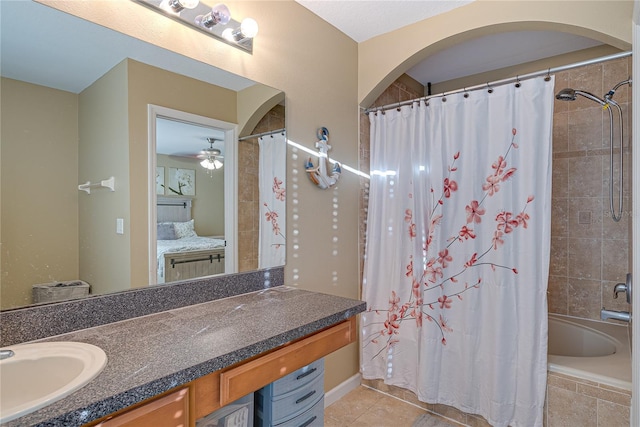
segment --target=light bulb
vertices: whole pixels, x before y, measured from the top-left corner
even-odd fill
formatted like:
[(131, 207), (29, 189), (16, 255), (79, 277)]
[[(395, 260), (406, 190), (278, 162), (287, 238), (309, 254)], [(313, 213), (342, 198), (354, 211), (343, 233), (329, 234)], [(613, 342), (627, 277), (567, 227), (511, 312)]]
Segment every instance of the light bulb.
[(253, 38), (257, 35), (258, 31), (258, 24), (254, 19), (250, 18), (246, 18), (242, 21), (240, 29), (242, 34), (246, 38)]
[(200, 0), (164, 0), (160, 3), (159, 7), (164, 10), (172, 14), (179, 14), (182, 10), (187, 9), (192, 9), (198, 6)]
[(189, 9), (193, 9), (197, 7), (199, 3), (199, 0), (179, 0), (179, 2), (184, 8)]
[(226, 28), (222, 33), (222, 37), (227, 40), (231, 42), (233, 42), (235, 41), (234, 36), (234, 32), (232, 28)]
[(227, 6), (223, 4), (218, 4), (213, 7), (211, 11), (205, 15), (198, 15), (195, 19), (196, 25), (209, 29), (218, 24), (225, 25), (231, 20), (231, 15), (229, 10)]

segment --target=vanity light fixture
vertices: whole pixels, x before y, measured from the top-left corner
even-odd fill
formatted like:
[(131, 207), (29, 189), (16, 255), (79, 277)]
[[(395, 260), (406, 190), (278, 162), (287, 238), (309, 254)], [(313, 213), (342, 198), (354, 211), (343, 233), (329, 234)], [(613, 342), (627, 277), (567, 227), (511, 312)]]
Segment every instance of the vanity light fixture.
[(168, 17), (226, 43), (248, 52), (253, 53), (253, 39), (257, 33), (258, 27), (257, 22), (250, 18), (246, 18), (241, 23), (233, 19), (227, 6), (221, 3), (210, 7), (198, 0), (131, 0), (144, 5)]

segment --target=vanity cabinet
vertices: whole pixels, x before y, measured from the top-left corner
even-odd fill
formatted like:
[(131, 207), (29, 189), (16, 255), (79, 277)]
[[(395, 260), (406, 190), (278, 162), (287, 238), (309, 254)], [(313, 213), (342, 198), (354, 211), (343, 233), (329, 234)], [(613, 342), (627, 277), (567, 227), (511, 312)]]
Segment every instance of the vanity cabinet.
[[(323, 396), (323, 376), (324, 368), (321, 358), (357, 340), (356, 321), (354, 317), (333, 326), (231, 366), (201, 377), (162, 396), (141, 403), (135, 407), (104, 418), (88, 425), (106, 427), (160, 427), (195, 426), (196, 421), (229, 404), (270, 384), (276, 382), (276, 393), (293, 388), (305, 392), (300, 396), (295, 397), (294, 401), (303, 398), (300, 402), (305, 402), (304, 411), (298, 411), (314, 421), (321, 417), (324, 411), (323, 400), (317, 396)], [(290, 421), (295, 421), (297, 426), (304, 425), (308, 426), (321, 424), (306, 423), (297, 417)], [(275, 398), (290, 397), (287, 393), (282, 393)], [(288, 415), (280, 417), (282, 421), (288, 420)], [(277, 410), (277, 415), (284, 414), (283, 410)], [(300, 379), (293, 379), (301, 375)]]
[(189, 388), (185, 387), (162, 397), (156, 398), (135, 408), (102, 422), (96, 425), (99, 427), (184, 427), (190, 425), (189, 408)]

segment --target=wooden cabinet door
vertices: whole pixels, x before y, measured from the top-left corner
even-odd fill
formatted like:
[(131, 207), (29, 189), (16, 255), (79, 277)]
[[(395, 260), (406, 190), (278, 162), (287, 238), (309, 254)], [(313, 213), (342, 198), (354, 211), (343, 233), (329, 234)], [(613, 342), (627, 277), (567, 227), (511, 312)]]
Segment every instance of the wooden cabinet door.
[(157, 399), (107, 420), (97, 425), (103, 427), (189, 427), (189, 403), (188, 388), (184, 388), (163, 397)]

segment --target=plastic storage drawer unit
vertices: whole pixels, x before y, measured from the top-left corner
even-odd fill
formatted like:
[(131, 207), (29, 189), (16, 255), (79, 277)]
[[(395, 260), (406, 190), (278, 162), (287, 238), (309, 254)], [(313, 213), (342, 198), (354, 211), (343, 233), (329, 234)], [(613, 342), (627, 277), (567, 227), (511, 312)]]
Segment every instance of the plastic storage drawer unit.
[(206, 416), (201, 418), (196, 421), (196, 427), (252, 427), (254, 424), (254, 394), (251, 393), (225, 406)]
[(256, 392), (256, 426), (260, 427), (283, 426), (293, 425), (297, 426), (322, 426), (324, 409), (324, 361), (320, 359), (264, 387)]

